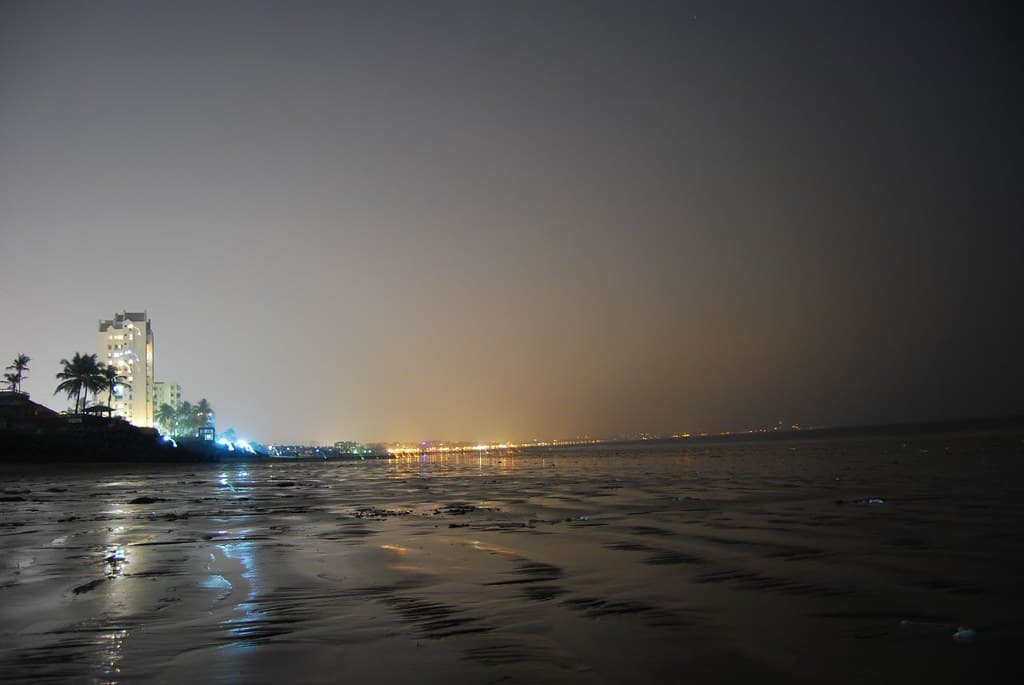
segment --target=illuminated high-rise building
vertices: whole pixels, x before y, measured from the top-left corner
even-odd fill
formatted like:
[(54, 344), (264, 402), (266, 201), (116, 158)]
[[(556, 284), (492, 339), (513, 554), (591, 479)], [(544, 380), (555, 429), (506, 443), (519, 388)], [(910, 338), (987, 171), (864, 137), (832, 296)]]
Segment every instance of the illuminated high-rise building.
[(125, 312), (115, 315), (114, 320), (100, 320), (98, 331), (98, 358), (100, 362), (116, 367), (125, 379), (125, 383), (115, 389), (110, 403), (114, 414), (137, 426), (152, 427), (154, 415), (154, 353), (152, 325), (145, 312)]

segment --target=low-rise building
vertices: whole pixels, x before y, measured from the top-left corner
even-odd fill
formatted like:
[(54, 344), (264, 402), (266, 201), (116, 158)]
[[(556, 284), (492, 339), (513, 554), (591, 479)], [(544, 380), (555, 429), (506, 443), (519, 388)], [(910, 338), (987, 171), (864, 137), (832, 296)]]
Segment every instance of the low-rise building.
[(154, 410), (158, 411), (163, 404), (167, 404), (176, 410), (182, 405), (182, 392), (180, 384), (163, 381), (155, 381), (153, 387), (153, 402)]

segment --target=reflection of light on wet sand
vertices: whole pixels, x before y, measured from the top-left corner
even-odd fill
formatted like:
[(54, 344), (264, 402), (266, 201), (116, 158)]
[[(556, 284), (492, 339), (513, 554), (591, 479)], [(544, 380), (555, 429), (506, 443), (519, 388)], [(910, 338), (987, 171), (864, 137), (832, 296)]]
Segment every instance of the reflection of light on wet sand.
[[(225, 568), (223, 575), (219, 574), (231, 586), (247, 590), (244, 601), (237, 602), (235, 610), (242, 613), (242, 617), (225, 619), (222, 623), (228, 628), (228, 636), (239, 639), (225, 647), (241, 650), (251, 649), (253, 644), (244, 640), (251, 634), (254, 624), (261, 620), (261, 614), (255, 601), (259, 593), (260, 578), (257, 551), (253, 542), (248, 541), (232, 542), (216, 545), (225, 558), (235, 560), (243, 569), (232, 581), (227, 577), (232, 575)], [(242, 537), (250, 531), (246, 530), (239, 533)]]
[(124, 655), (125, 645), (129, 635), (129, 630), (121, 629), (102, 635), (105, 642), (103, 649), (102, 677), (99, 682), (112, 685), (118, 682), (118, 678), (121, 672), (120, 665)]
[(389, 544), (385, 544), (380, 546), (382, 550), (383, 549), (394, 552), (400, 555), (405, 555), (412, 551), (408, 548), (397, 545)]
[(389, 560), (387, 567), (392, 570), (407, 573), (421, 575), (439, 575), (439, 570), (429, 568), (420, 563), (415, 563), (408, 557), (416, 555), (416, 551), (409, 548), (393, 544), (382, 544), (379, 548), (396, 556), (396, 560)]
[[(134, 583), (138, 582), (125, 577), (130, 573), (132, 567), (141, 567), (145, 562), (148, 548), (131, 545), (139, 540), (130, 536), (128, 528), (122, 524), (106, 527), (102, 557), (102, 571), (108, 580), (103, 589), (107, 613), (113, 617), (123, 617), (136, 615), (142, 611), (146, 593), (144, 589)], [(102, 635), (104, 641), (99, 657), (100, 676), (97, 682), (118, 683), (121, 671), (120, 665), (126, 653), (125, 645), (130, 635), (130, 630), (121, 628)], [(112, 512), (122, 516), (132, 513), (122, 508)]]
[(115, 578), (122, 575), (127, 557), (127, 552), (124, 547), (116, 546), (108, 546), (104, 553), (104, 561), (106, 565), (105, 571), (108, 578)]
[(505, 556), (518, 556), (519, 553), (512, 549), (498, 545), (477, 540), (461, 540), (455, 539), (454, 541), (474, 549), (487, 552), (493, 554)]
[(223, 600), (230, 596), (233, 591), (233, 586), (224, 576), (217, 574), (213, 574), (203, 579), (200, 583), (200, 587), (207, 589), (222, 590), (217, 600)]
[(426, 478), (433, 476), (443, 475), (447, 472), (473, 467), (478, 474), (485, 471), (499, 475), (513, 475), (518, 464), (517, 455), (514, 451), (499, 451), (493, 452), (471, 450), (467, 451), (406, 454), (404, 453), (393, 454), (387, 463), (390, 479), (403, 479), (415, 476)]
[(237, 467), (233, 473), (224, 471), (217, 474), (217, 482), (219, 487), (235, 492), (237, 490), (236, 486), (247, 486), (250, 475), (248, 469), (241, 467)]

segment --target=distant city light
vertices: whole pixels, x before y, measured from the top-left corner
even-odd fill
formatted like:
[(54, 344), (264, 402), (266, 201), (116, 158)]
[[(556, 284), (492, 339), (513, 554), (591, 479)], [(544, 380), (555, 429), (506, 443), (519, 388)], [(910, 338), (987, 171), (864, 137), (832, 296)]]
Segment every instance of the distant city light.
[(385, 449), (387, 454), (392, 456), (436, 453), (445, 454), (452, 453), (475, 452), (479, 453), (498, 450), (510, 450), (537, 447), (565, 446), (597, 444), (603, 441), (594, 439), (531, 441), (522, 443), (504, 442), (489, 444), (433, 444), (425, 442), (414, 445), (399, 445)]

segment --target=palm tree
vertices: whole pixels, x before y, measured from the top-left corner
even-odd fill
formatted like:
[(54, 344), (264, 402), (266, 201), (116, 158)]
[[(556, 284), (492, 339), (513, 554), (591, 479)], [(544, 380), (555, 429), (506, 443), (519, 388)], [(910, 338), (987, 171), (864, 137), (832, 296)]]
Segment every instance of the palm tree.
[(202, 398), (195, 406), (194, 409), (199, 420), (199, 425), (205, 427), (213, 424), (214, 412), (206, 398)]
[(75, 353), (70, 362), (66, 359), (61, 360), (62, 370), (56, 374), (56, 378), (61, 381), (53, 394), (65, 392), (70, 400), (74, 396), (76, 415), (83, 408), (89, 392), (99, 387), (99, 366), (96, 354), (86, 355)]
[(175, 426), (175, 422), (177, 414), (175, 409), (171, 404), (163, 403), (158, 409), (155, 417), (158, 424), (163, 428), (166, 433), (176, 436)]
[(12, 365), (6, 367), (6, 371), (13, 371), (13, 374), (5, 374), (5, 377), (11, 385), (11, 390), (17, 392), (21, 392), (21, 383), (27, 376), (26, 372), (31, 358), (20, 352), (15, 358)]
[(9, 390), (13, 392), (17, 392), (18, 382), (18, 377), (16, 373), (8, 372), (4, 374), (5, 381), (8, 385)]
[(108, 418), (112, 417), (112, 396), (116, 388), (120, 386), (131, 387), (126, 381), (126, 377), (121, 374), (119, 369), (112, 365), (105, 365), (101, 363), (99, 366), (99, 381), (101, 386), (101, 390), (106, 390), (108, 395), (107, 408)]
[[(98, 361), (92, 371), (86, 384), (85, 397), (83, 401), (82, 408), (83, 412), (85, 411), (88, 403), (89, 394), (92, 393), (92, 406), (95, 407), (99, 406), (99, 395), (105, 388), (105, 382), (103, 372), (104, 363)], [(97, 355), (91, 355), (95, 358)]]
[(177, 437), (194, 437), (196, 424), (196, 413), (191, 403), (185, 400), (179, 407), (177, 411), (177, 415), (175, 419), (176, 433)]

